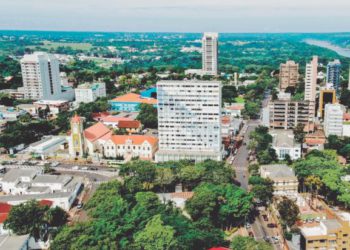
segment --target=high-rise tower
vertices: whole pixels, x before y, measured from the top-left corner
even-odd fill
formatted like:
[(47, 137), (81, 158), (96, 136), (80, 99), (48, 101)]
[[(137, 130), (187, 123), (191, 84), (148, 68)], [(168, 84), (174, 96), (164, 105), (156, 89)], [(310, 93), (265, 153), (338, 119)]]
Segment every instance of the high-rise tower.
[(210, 75), (217, 75), (218, 73), (218, 33), (204, 33), (202, 40), (202, 68), (203, 74)]

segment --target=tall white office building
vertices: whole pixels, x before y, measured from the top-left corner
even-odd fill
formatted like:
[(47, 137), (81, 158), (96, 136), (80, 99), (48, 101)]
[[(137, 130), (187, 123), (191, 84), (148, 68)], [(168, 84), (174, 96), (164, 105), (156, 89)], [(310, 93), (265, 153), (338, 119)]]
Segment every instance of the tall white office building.
[(208, 75), (217, 75), (218, 73), (218, 33), (204, 33), (202, 40), (202, 68), (203, 74)]
[(343, 130), (343, 122), (344, 106), (339, 104), (326, 104), (325, 107), (324, 128), (325, 134), (328, 138), (329, 135), (333, 135), (342, 136)]
[(44, 52), (36, 52), (30, 55), (26, 55), (20, 60), (23, 81), (24, 93), (25, 98), (30, 99), (38, 100), (39, 99), (52, 100), (56, 100), (61, 98), (62, 91), (60, 81), (59, 62), (54, 55), (49, 54)]
[(221, 116), (221, 83), (217, 81), (202, 81), (192, 80), (190, 81), (161, 81), (157, 83), (158, 113), (159, 145), (159, 150), (156, 155), (157, 162), (185, 159), (200, 161), (211, 159), (219, 161), (222, 160)]
[(317, 56), (313, 56), (313, 58), (311, 62), (306, 64), (305, 75), (305, 87), (304, 100), (309, 102), (310, 111), (313, 117), (315, 116), (315, 110), (316, 94), (316, 90), (318, 71), (318, 58)]

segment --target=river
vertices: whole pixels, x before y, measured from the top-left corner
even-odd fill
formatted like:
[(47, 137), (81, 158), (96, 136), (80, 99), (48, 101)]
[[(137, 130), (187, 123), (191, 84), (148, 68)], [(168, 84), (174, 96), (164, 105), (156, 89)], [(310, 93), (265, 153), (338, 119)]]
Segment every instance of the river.
[(330, 43), (330, 42), (318, 40), (308, 39), (304, 40), (304, 42), (310, 45), (313, 45), (329, 49), (334, 51), (338, 54), (345, 57), (350, 58), (350, 49), (343, 48)]

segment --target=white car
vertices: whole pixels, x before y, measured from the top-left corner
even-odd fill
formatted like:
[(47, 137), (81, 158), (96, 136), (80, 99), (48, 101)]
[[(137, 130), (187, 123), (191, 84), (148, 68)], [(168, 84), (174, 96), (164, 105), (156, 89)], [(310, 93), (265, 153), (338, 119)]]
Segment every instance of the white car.
[(74, 166), (73, 165), (72, 170), (79, 170), (79, 166)]

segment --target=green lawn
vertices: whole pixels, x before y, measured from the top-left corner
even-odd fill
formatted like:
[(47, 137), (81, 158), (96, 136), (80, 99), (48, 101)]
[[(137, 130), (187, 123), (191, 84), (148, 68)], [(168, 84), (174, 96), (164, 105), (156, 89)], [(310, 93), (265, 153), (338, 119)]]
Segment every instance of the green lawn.
[(235, 99), (235, 103), (244, 103), (245, 102), (243, 97), (236, 97)]
[(63, 42), (59, 42), (43, 41), (44, 45), (34, 46), (28, 46), (28, 48), (32, 48), (34, 49), (37, 47), (41, 47), (47, 49), (56, 49), (59, 47), (71, 47), (72, 49), (81, 50), (90, 50), (93, 46), (89, 43), (73, 43)]

